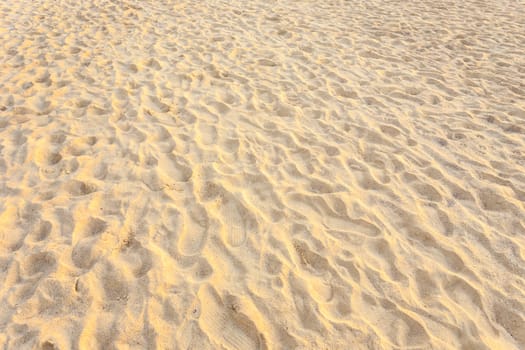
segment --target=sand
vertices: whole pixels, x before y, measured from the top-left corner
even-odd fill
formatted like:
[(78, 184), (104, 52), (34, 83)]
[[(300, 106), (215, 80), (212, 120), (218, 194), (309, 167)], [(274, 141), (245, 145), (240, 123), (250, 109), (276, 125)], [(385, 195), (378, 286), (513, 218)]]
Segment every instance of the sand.
[(169, 0), (145, 1), (1, 0), (0, 5), (0, 349), (525, 349), (525, 5), (523, 1), (376, 1)]

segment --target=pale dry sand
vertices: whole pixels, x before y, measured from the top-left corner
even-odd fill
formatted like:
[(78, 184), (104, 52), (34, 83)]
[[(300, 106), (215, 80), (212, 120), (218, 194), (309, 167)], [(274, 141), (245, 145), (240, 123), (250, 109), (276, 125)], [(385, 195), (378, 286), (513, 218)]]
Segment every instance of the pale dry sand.
[(1, 0), (0, 15), (0, 348), (14, 349), (525, 349), (525, 5), (523, 1), (323, 1), (215, 1), (126, 1)]

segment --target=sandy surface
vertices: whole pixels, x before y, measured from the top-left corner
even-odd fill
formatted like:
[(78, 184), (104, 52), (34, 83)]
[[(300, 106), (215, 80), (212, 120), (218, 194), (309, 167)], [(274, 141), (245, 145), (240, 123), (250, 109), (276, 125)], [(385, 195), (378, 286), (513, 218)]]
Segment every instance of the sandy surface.
[(130, 1), (0, 0), (0, 348), (17, 349), (501, 349), (525, 349), (525, 5), (523, 1), (329, 1), (214, 1)]

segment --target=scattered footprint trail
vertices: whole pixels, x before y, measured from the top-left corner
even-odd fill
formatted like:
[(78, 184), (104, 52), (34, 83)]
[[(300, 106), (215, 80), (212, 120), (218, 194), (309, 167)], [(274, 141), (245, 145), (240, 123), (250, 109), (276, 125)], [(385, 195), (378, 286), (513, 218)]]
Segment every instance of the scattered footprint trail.
[(524, 2), (512, 0), (462, 1), (298, 0), (294, 1), (188, 0), (138, 1), (0, 0), (0, 349), (126, 348), (241, 349), (525, 349), (525, 103), (523, 89), (525, 58)]

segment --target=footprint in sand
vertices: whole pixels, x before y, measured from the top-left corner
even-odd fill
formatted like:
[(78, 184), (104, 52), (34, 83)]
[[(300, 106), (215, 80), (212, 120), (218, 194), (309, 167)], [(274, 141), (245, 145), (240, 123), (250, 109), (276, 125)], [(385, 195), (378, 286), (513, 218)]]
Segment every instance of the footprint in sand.
[(235, 247), (241, 246), (246, 241), (246, 233), (257, 226), (255, 219), (242, 203), (231, 193), (221, 186), (211, 182), (206, 182), (198, 186), (198, 196), (204, 201), (213, 201), (212, 207), (214, 215), (218, 216), (221, 226), (220, 232), (221, 236), (230, 246)]
[(234, 302), (226, 303), (212, 286), (206, 286), (200, 289), (198, 295), (201, 305), (207, 305), (201, 311), (199, 318), (199, 324), (201, 328), (210, 338), (214, 342), (221, 345), (227, 349), (267, 349), (264, 336), (258, 330), (254, 322), (248, 317), (240, 312), (240, 306)]
[(221, 233), (222, 236), (231, 247), (240, 247), (246, 241), (247, 223), (253, 221), (247, 209), (236, 199), (232, 197), (224, 197), (219, 200), (218, 207), (218, 213), (222, 224)]
[(206, 242), (209, 224), (208, 216), (205, 209), (201, 206), (197, 204), (188, 203), (189, 209), (183, 214), (183, 222), (184, 222), (182, 231), (178, 241), (178, 250), (184, 255), (190, 256), (198, 254), (201, 250)]

